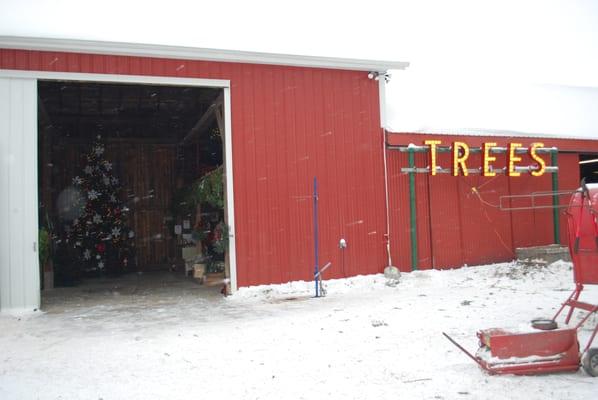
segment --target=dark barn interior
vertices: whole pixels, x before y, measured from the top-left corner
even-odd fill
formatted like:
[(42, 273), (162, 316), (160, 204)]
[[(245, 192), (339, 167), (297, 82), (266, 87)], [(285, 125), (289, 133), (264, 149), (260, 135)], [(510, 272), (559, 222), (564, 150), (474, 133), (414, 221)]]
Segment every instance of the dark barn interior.
[[(114, 203), (108, 208), (110, 215), (95, 215), (98, 220), (118, 217), (117, 236), (108, 235), (103, 241), (118, 238), (127, 239), (128, 247), (126, 253), (114, 251), (107, 267), (101, 273), (121, 273), (181, 269), (183, 247), (206, 247), (205, 241), (216, 224), (224, 220), (223, 207), (188, 201), (190, 190), (204, 177), (222, 170), (223, 159), (222, 142), (222, 90), (213, 88), (183, 87), (150, 85), (61, 81), (40, 81), (38, 86), (39, 162), (39, 176), (40, 226), (50, 232), (52, 247), (51, 252), (55, 285), (71, 285), (92, 272), (78, 261), (82, 251), (80, 240), (76, 242), (71, 235), (83, 209), (92, 212), (87, 193), (76, 185), (101, 170), (103, 179), (116, 185)], [(93, 224), (88, 220), (87, 226), (79, 227), (79, 237), (87, 237)], [(110, 247), (100, 245), (90, 249), (108, 253)], [(101, 161), (106, 167), (92, 165)]]
[(580, 154), (579, 158), (580, 162), (580, 179), (585, 178), (586, 183), (598, 183), (598, 154)]

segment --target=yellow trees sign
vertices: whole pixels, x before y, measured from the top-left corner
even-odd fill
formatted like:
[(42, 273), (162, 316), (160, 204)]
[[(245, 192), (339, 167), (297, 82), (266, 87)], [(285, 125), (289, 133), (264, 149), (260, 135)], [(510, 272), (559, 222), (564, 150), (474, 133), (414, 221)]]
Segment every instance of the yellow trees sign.
[[(497, 143), (493, 142), (485, 142), (482, 147), (482, 176), (491, 177), (497, 174), (491, 164), (497, 160), (496, 153), (505, 152), (507, 159), (507, 176), (514, 177), (520, 176), (520, 172), (517, 171), (517, 163), (521, 162), (523, 158), (518, 155), (527, 152), (532, 160), (538, 165), (530, 171), (531, 175), (536, 177), (541, 176), (546, 172), (546, 162), (538, 153), (538, 148), (543, 148), (544, 144), (539, 142), (533, 144), (526, 150), (523, 148), (521, 143), (509, 143), (506, 149), (501, 147), (497, 147)], [(470, 155), (470, 149), (467, 143), (457, 141), (452, 143), (451, 149), (452, 153), (452, 175), (457, 177), (460, 173), (464, 176), (468, 176), (467, 162)], [(438, 147), (442, 142), (439, 140), (425, 140), (424, 144), (430, 147), (430, 169), (431, 175), (437, 175), (437, 157)]]

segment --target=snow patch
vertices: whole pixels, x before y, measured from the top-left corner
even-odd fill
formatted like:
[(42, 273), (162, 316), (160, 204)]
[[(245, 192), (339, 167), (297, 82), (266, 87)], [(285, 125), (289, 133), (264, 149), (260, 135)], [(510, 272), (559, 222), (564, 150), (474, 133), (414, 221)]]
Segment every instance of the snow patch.
[[(499, 399), (528, 400), (594, 398), (598, 388), (598, 380), (587, 376), (583, 372), (529, 377), (489, 376), (443, 337), (441, 332), (447, 332), (467, 349), (474, 350), (478, 347), (477, 330), (493, 327), (528, 326), (531, 319), (540, 315), (551, 316), (574, 288), (571, 263), (558, 262), (516, 279), (506, 273), (519, 268), (515, 262), (442, 271), (420, 271), (402, 274), (400, 283), (394, 289), (385, 285), (386, 279), (380, 274), (325, 281), (328, 297), (313, 299), (313, 281), (244, 288), (228, 298), (217, 295), (207, 296), (192, 288), (166, 287), (154, 292), (128, 293), (115, 297), (98, 291), (95, 303), (86, 298), (64, 298), (59, 311), (53, 310), (26, 318), (0, 317), (0, 398), (47, 399), (166, 399), (173, 400), (195, 398), (326, 399), (464, 399)], [(588, 285), (582, 296), (584, 301), (598, 303), (598, 287)], [(579, 336), (582, 347), (592, 331), (582, 329)]]

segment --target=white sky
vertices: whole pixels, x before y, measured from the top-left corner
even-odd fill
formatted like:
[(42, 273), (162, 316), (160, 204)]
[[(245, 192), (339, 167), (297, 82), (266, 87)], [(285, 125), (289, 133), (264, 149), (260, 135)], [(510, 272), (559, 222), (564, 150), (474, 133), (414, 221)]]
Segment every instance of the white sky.
[(598, 58), (598, 1), (587, 0), (551, 1), (522, 0), (380, 1), (375, 2), (307, 0), (293, 2), (275, 1), (233, 1), (229, 0), (191, 1), (175, 0), (163, 1), (105, 0), (92, 2), (80, 0), (0, 0), (0, 35), (33, 36), (150, 43), (282, 53), (408, 61), (412, 64), (407, 71), (394, 72), (388, 91), (389, 126), (396, 131), (466, 132), (473, 133), (477, 130), (510, 131), (566, 136), (598, 138)]

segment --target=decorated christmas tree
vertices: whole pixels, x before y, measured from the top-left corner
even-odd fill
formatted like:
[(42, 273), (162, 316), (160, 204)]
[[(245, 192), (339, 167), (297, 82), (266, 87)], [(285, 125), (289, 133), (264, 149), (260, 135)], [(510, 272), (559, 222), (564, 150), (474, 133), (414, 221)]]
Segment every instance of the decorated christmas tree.
[(129, 230), (126, 224), (126, 215), (129, 210), (119, 197), (121, 186), (118, 178), (114, 176), (112, 163), (105, 158), (105, 147), (99, 135), (86, 156), (86, 165), (81, 174), (74, 177), (72, 181), (74, 187), (79, 193), (80, 201), (78, 217), (73, 220), (67, 232), (67, 242), (74, 247), (85, 272), (93, 271), (115, 273), (124, 272), (131, 263), (131, 239), (134, 233)]

